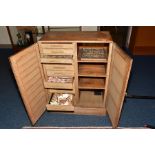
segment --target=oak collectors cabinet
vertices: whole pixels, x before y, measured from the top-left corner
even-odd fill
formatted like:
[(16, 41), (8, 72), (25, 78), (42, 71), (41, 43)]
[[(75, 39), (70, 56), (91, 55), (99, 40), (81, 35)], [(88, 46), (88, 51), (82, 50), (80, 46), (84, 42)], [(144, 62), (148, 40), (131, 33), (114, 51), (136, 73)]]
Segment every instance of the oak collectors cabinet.
[[(132, 63), (132, 59), (127, 55), (113, 42), (109, 32), (49, 32), (43, 36), (43, 38), (35, 44), (10, 57), (11, 66), (25, 106), (32, 124), (34, 124), (44, 112), (45, 110), (52, 111), (67, 111), (74, 114), (105, 115), (107, 111), (108, 116), (109, 115), (113, 128), (117, 127), (121, 111), (126, 90)], [(56, 94), (67, 94), (65, 93), (72, 94), (73, 97), (70, 103), (66, 105), (61, 104), (55, 105), (50, 103), (52, 96)]]

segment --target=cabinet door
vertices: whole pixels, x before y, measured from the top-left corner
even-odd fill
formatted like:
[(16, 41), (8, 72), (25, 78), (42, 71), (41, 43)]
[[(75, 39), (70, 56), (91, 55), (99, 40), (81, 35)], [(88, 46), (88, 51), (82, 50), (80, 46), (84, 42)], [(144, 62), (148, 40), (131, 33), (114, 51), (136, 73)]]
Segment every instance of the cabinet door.
[(47, 94), (43, 84), (43, 77), (42, 70), (39, 59), (39, 51), (38, 46), (39, 45), (35, 44), (31, 46), (14, 55), (10, 57), (11, 66), (21, 95), (26, 109), (30, 119), (33, 125), (37, 121), (44, 111), (45, 111), (47, 102)]
[(112, 59), (111, 63), (110, 72), (109, 82), (107, 95), (106, 100), (106, 106), (107, 112), (109, 116), (112, 123), (113, 128), (116, 128), (118, 124), (120, 116), (123, 103), (126, 91), (128, 81), (130, 73), (132, 62), (132, 60), (127, 54), (126, 55), (122, 49), (120, 49), (114, 42), (113, 46), (112, 55)]

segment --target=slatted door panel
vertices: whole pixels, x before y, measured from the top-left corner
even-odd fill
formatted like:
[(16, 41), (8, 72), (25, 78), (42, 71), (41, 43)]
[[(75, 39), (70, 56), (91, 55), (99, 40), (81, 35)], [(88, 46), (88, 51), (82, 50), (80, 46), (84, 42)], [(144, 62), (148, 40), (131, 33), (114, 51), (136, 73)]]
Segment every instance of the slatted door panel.
[(117, 127), (120, 116), (123, 103), (126, 91), (128, 81), (130, 73), (132, 62), (132, 60), (127, 54), (126, 55), (122, 49), (120, 49), (115, 43), (113, 44), (112, 59), (110, 71), (110, 74), (108, 90), (106, 101), (106, 108), (109, 116), (112, 123), (113, 128)]
[(47, 94), (43, 84), (43, 78), (42, 69), (39, 60), (39, 55), (38, 46), (39, 45), (35, 44), (14, 55), (10, 57), (10, 60), (13, 72), (19, 89), (27, 111), (30, 119), (33, 125), (37, 121), (44, 111), (45, 111), (47, 102)]

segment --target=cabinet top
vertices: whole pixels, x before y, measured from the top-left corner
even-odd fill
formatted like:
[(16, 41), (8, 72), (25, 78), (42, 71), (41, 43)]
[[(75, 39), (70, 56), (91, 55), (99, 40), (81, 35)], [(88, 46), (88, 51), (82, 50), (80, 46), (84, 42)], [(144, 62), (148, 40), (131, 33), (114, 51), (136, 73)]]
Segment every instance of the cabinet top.
[(107, 31), (99, 31), (101, 32), (95, 31), (88, 31), (72, 32), (68, 32), (64, 31), (66, 32), (48, 32), (38, 41), (51, 41), (68, 42), (90, 42), (88, 41), (93, 42), (112, 42), (112, 38), (109, 32)]

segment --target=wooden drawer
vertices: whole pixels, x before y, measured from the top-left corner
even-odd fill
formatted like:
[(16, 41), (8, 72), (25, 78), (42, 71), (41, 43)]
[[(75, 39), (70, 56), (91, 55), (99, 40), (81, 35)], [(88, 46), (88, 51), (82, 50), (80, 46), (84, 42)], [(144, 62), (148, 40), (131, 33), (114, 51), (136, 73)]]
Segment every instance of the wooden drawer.
[(54, 56), (41, 54), (41, 63), (61, 63), (65, 64), (63, 63), (68, 64), (73, 64), (73, 57), (71, 56), (61, 56), (63, 57), (60, 56), (56, 57)]
[(47, 71), (47, 76), (57, 76), (62, 77), (60, 76), (74, 77), (74, 72), (70, 71), (57, 71), (47, 70), (46, 73)]
[(47, 74), (47, 76), (66, 76), (73, 77), (74, 75), (74, 69), (72, 65), (49, 65), (45, 64), (43, 65), (45, 70)]
[(74, 106), (72, 105), (53, 105), (47, 104), (46, 106), (47, 110), (52, 111), (74, 111)]
[(74, 103), (74, 95), (72, 101), (72, 102), (67, 105), (51, 105), (50, 103), (46, 105), (47, 110), (52, 111), (74, 111), (74, 105), (73, 107)]
[(42, 53), (48, 55), (73, 55), (73, 49), (64, 49), (54, 48), (56, 49), (52, 48), (50, 49), (42, 49), (40, 53)]
[(56, 65), (52, 64), (50, 65), (46, 64), (42, 65), (46, 68), (44, 69), (50, 70), (57, 71), (55, 70), (64, 71), (74, 71), (74, 67), (71, 65)]
[(73, 83), (60, 83), (48, 82), (44, 81), (44, 84), (45, 88), (49, 88), (62, 89), (73, 89)]
[(43, 48), (42, 49), (57, 48), (69, 48), (73, 49), (73, 44), (56, 44), (53, 43), (49, 44), (41, 44), (39, 45)]

